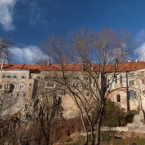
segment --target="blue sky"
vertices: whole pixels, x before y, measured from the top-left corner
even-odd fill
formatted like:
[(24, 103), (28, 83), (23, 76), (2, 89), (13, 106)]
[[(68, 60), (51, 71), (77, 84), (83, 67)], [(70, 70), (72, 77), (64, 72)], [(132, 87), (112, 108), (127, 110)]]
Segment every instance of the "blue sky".
[[(78, 30), (82, 28), (87, 28), (92, 29), (98, 31), (105, 27), (110, 27), (116, 30), (124, 29), (129, 31), (133, 34), (135, 38), (141, 40), (141, 45), (134, 51), (138, 51), (145, 52), (145, 0), (0, 0), (0, 36), (4, 36), (8, 37), (15, 43), (12, 52), (13, 56), (12, 61), (14, 63), (31, 63), (33, 56), (39, 56), (39, 57), (44, 55), (38, 48), (41, 42), (45, 39), (52, 34), (62, 35), (66, 36), (70, 30), (71, 31)], [(144, 54), (141, 59), (145, 58)]]

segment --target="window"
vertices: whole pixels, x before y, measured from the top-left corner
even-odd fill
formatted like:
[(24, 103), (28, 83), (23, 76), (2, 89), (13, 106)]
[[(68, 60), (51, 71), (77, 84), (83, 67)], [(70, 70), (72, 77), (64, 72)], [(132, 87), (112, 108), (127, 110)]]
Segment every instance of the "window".
[(88, 76), (84, 76), (84, 80), (88, 80)]
[(142, 78), (144, 75), (144, 71), (141, 71), (140, 74)]
[(9, 75), (7, 75), (7, 78), (11, 78), (11, 76)]
[(13, 78), (18, 78), (18, 76), (14, 75)]
[(6, 89), (7, 89), (11, 86), (9, 84), (5, 84), (4, 87)]
[(145, 85), (145, 80), (144, 79), (141, 80), (143, 85), (144, 83)]
[(88, 88), (89, 86), (89, 84), (83, 84), (83, 88)]
[(96, 87), (96, 83), (94, 81), (93, 83), (93, 87)]
[(43, 78), (48, 79), (49, 79), (49, 76), (47, 75)]
[(46, 83), (46, 88), (55, 88), (55, 84), (53, 83)]
[(143, 90), (143, 94), (145, 95), (145, 90)]
[(73, 83), (72, 86), (74, 87), (78, 87), (78, 83)]
[(22, 85), (20, 85), (20, 90), (23, 90), (24, 86)]
[(2, 74), (2, 78), (5, 78), (7, 76), (3, 75)]
[(41, 79), (41, 77), (39, 76), (37, 76), (37, 79)]
[(17, 93), (17, 96), (19, 96), (19, 93)]
[(130, 73), (130, 78), (134, 78), (134, 73)]
[(65, 91), (61, 91), (60, 93), (59, 91), (59, 95), (65, 95)]
[(21, 76), (21, 79), (26, 79), (26, 76)]
[(117, 102), (120, 102), (120, 95), (118, 93), (117, 98)]
[(110, 81), (111, 80), (107, 79), (107, 85), (109, 85)]
[(78, 80), (80, 78), (78, 76), (74, 76), (73, 78), (74, 80)]
[(116, 84), (117, 82), (117, 76), (114, 76), (115, 82)]
[(57, 79), (57, 76), (55, 75), (51, 78), (53, 79)]
[(89, 92), (86, 92), (86, 96), (89, 96)]
[(129, 86), (133, 86), (134, 84), (134, 80), (130, 80), (129, 82)]
[(120, 83), (122, 83), (122, 76), (120, 76)]
[(0, 85), (0, 89), (4, 88), (3, 87), (3, 85)]
[(130, 91), (129, 92), (129, 99), (136, 99), (137, 97), (136, 91), (132, 90)]

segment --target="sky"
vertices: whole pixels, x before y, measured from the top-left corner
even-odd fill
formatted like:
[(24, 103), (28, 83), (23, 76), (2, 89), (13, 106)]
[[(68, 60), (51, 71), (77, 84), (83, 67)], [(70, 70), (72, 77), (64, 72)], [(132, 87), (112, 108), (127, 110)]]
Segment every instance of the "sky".
[[(66, 36), (70, 31), (74, 31), (78, 30), (82, 28), (88, 28), (97, 31), (105, 27), (109, 27), (117, 31), (122, 29), (128, 31), (132, 33), (136, 40), (140, 40), (140, 45), (134, 51), (135, 53), (138, 52), (142, 53), (145, 52), (145, 0), (0, 0), (0, 36), (7, 37), (15, 43), (11, 51), (12, 55), (12, 63), (32, 63), (32, 58), (36, 57), (44, 57), (45, 55), (39, 49), (40, 44), (47, 38), (53, 34), (56, 34), (62, 36)], [(141, 59), (145, 61), (145, 55), (142, 55)]]

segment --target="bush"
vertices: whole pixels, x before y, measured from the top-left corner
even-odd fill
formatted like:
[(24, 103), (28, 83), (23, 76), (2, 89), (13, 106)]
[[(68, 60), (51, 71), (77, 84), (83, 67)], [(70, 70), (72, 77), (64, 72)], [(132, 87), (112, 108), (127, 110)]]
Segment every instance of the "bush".
[(116, 103), (111, 101), (112, 100), (107, 99), (109, 100), (106, 100), (106, 104), (103, 115), (102, 121), (102, 125), (105, 126), (113, 127), (120, 126), (125, 126), (127, 123), (131, 123), (133, 120), (134, 115), (138, 112), (137, 111), (133, 111), (125, 112), (125, 109), (119, 107)]

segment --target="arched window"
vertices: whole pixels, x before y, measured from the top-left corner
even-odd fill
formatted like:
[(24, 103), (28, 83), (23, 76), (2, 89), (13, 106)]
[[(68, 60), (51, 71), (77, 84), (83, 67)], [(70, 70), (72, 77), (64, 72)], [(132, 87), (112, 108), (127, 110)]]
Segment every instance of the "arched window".
[(131, 90), (130, 92), (129, 90), (129, 99), (131, 100), (132, 99), (136, 99), (137, 98), (137, 94), (135, 90)]
[(118, 93), (117, 98), (117, 102), (120, 102), (120, 95)]

